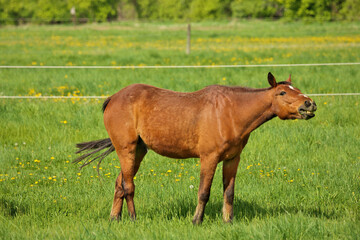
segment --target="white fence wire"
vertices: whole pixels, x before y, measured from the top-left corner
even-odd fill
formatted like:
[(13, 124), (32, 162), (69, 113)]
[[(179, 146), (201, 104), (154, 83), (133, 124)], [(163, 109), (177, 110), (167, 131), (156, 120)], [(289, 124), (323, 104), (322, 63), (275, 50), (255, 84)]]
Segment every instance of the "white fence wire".
[(348, 63), (342, 62), (344, 63), (315, 63), (293, 64), (266, 64), (244, 65), (179, 65), (181, 66), (176, 65), (172, 65), (164, 66), (160, 65), (156, 66), (149, 66), (145, 65), (135, 66), (136, 65), (130, 66), (0, 66), (0, 69), (174, 69), (197, 68), (249, 68), (272, 67), (290, 67), (325, 66), (343, 66), (356, 65), (360, 65), (360, 62), (346, 62)]
[[(269, 64), (247, 65), (199, 65), (165, 66), (148, 66), (144, 65), (138, 66), (0, 66), (0, 69), (174, 69), (197, 68), (246, 68), (269, 67), (293, 67), (328, 66), (339, 66), (360, 65), (360, 62), (348, 62), (346, 63), (316, 63), (294, 64)], [(106, 98), (109, 96), (0, 96), (0, 99), (99, 99)], [(314, 94), (306, 94), (310, 96), (360, 96), (360, 93), (316, 93)]]
[[(110, 97), (108, 96), (0, 96), (0, 99), (104, 99)], [(308, 96), (315, 96), (319, 97), (324, 96), (360, 96), (360, 93), (317, 93), (313, 94), (305, 94)]]

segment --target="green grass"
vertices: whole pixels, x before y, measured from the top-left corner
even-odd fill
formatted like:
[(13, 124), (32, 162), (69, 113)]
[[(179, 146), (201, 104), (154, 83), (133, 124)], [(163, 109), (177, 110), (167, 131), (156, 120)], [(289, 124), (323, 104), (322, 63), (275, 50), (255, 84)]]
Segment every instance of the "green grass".
[[(135, 203), (139, 219), (133, 224), (125, 212), (121, 223), (108, 221), (112, 201), (115, 178), (119, 172), (119, 162), (115, 153), (103, 161), (100, 179), (92, 165), (81, 170), (70, 162), (76, 157), (74, 143), (107, 137), (102, 121), (101, 105), (103, 100), (90, 100), (76, 99), (78, 95), (110, 95), (132, 83), (145, 83), (179, 91), (193, 91), (212, 84), (240, 85), (254, 87), (267, 87), (266, 74), (271, 71), (279, 81), (285, 80), (291, 72), (294, 85), (307, 93), (360, 92), (360, 66), (330, 66), (326, 67), (299, 67), (235, 69), (102, 69), (0, 69), (0, 95), (74, 95), (72, 100), (26, 100), (0, 99), (1, 144), (0, 157), (0, 239), (110, 239), (114, 238), (129, 239), (277, 239), (281, 238), (292, 239), (357, 239), (360, 234), (360, 155), (359, 96), (337, 96), (313, 97), (318, 106), (316, 117), (308, 121), (284, 121), (274, 119), (252, 133), (248, 144), (242, 153), (235, 187), (234, 224), (223, 224), (221, 215), (222, 201), (221, 163), (216, 173), (209, 202), (206, 209), (204, 222), (201, 226), (193, 227), (191, 221), (196, 205), (200, 166), (198, 159), (181, 160), (164, 158), (152, 152), (146, 156), (135, 179), (136, 188)], [(38, 26), (6, 27), (0, 28), (0, 65), (127, 65), (260, 64), (332, 62), (360, 62), (360, 23), (331, 23), (317, 24), (247, 21), (235, 23), (199, 23), (192, 26), (192, 52), (190, 56), (185, 55), (185, 26), (167, 23), (124, 23), (77, 26)]]

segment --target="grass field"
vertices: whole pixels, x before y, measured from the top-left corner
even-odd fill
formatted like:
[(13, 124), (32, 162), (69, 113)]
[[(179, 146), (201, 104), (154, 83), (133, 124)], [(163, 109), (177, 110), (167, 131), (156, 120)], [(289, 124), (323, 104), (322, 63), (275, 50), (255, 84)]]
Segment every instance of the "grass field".
[[(191, 220), (196, 207), (200, 168), (198, 159), (181, 160), (164, 158), (152, 152), (146, 156), (135, 179), (136, 188), (135, 201), (138, 218), (135, 223), (128, 218), (125, 205), (123, 220), (119, 223), (109, 221), (115, 179), (120, 170), (119, 161), (114, 153), (104, 160), (98, 178), (94, 164), (79, 171), (79, 166), (70, 163), (75, 159), (75, 143), (108, 137), (102, 122), (101, 106), (103, 99), (81, 99), (76, 96), (109, 95), (132, 83), (145, 83), (178, 91), (193, 91), (212, 84), (239, 85), (254, 87), (268, 87), (266, 75), (270, 70), (279, 81), (285, 80), (291, 72), (294, 85), (306, 93), (325, 93), (360, 92), (360, 66), (240, 68), (192, 69), (0, 69), (0, 96), (74, 96), (70, 99), (0, 99), (0, 146), (0, 239), (7, 239), (261, 239), (358, 239), (360, 235), (360, 111), (359, 106), (360, 96), (329, 96), (313, 97), (318, 106), (316, 117), (308, 121), (284, 121), (274, 119), (252, 133), (248, 144), (242, 154), (235, 186), (234, 224), (223, 224), (221, 215), (222, 199), (221, 163), (216, 173), (209, 202), (205, 212), (205, 222), (200, 226), (193, 227)], [(186, 26), (181, 24), (128, 22), (72, 26), (28, 26), (0, 28), (0, 65), (32, 65), (37, 66), (66, 65), (70, 66), (161, 65), (262, 64), (339, 62), (360, 62), (360, 23), (318, 23), (312, 24), (254, 21), (232, 23), (221, 22), (192, 24), (192, 54), (185, 55)]]

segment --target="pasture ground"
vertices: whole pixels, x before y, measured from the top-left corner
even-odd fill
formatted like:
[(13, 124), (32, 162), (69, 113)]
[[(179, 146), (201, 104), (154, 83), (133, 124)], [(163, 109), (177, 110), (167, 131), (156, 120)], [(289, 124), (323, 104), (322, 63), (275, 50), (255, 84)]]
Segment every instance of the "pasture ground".
[[(308, 121), (284, 121), (274, 119), (253, 132), (242, 154), (236, 181), (234, 213), (235, 218), (232, 224), (223, 224), (221, 216), (222, 198), (221, 163), (216, 173), (203, 225), (194, 227), (191, 223), (196, 204), (200, 168), (198, 159), (168, 159), (151, 152), (146, 156), (135, 179), (136, 189), (135, 201), (138, 218), (136, 222), (130, 222), (125, 205), (123, 219), (120, 223), (108, 221), (115, 179), (120, 170), (118, 158), (114, 153), (103, 161), (98, 178), (94, 164), (81, 170), (70, 162), (76, 158), (74, 143), (108, 137), (102, 122), (101, 106), (103, 99), (81, 99), (76, 97), (90, 95), (110, 95), (132, 83), (145, 83), (178, 91), (193, 91), (212, 84), (240, 85), (252, 87), (268, 87), (266, 75), (270, 70), (279, 81), (285, 80), (291, 72), (294, 85), (306, 93), (327, 93), (360, 92), (360, 66), (235, 68), (197, 69), (0, 69), (0, 95), (14, 95), (39, 96), (49, 95), (74, 96), (68, 100), (50, 99), (0, 99), (0, 167), (0, 238), (5, 239), (257, 239), (357, 239), (360, 235), (360, 124), (359, 96), (329, 96), (313, 97), (318, 106), (316, 117)], [(360, 62), (360, 23), (317, 23), (313, 24), (255, 21), (238, 22), (209, 22), (192, 24), (192, 54), (185, 55), (186, 24), (128, 22), (71, 26), (25, 26), (0, 28), (0, 65), (92, 65), (180, 65), (259, 64), (338, 62)]]

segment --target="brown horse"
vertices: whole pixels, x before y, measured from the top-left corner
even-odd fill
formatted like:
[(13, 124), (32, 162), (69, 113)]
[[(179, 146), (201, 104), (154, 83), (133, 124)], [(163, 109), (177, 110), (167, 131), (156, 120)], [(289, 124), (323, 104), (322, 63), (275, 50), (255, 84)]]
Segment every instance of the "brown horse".
[[(129, 214), (132, 219), (136, 218), (134, 203), (133, 199), (135, 187), (133, 180), (146, 153), (148, 148), (163, 156), (174, 158), (200, 158), (201, 163), (200, 176), (200, 184), (198, 192), (198, 203), (193, 220), (193, 224), (200, 224), (203, 219), (205, 206), (208, 201), (213, 178), (218, 163), (223, 162), (223, 218), (224, 222), (230, 222), (233, 217), (234, 184), (241, 153), (247, 142), (251, 132), (267, 121), (277, 116), (281, 119), (309, 119), (313, 117), (317, 108), (315, 102), (292, 86), (290, 76), (287, 81), (277, 83), (273, 75), (269, 72), (268, 81), (271, 87), (262, 89), (255, 89), (214, 85), (195, 92), (183, 93), (166, 90), (143, 84), (134, 84), (127, 87), (110, 97), (103, 103), (104, 123), (110, 138), (101, 140), (77, 144), (80, 149), (77, 153), (85, 151), (86, 154), (78, 158), (75, 163), (85, 159), (84, 166), (97, 159), (102, 159), (115, 150), (119, 158), (122, 170), (116, 180), (114, 198), (111, 213), (111, 219), (120, 219), (124, 199), (126, 199)], [(99, 151), (109, 149), (98, 156)]]

